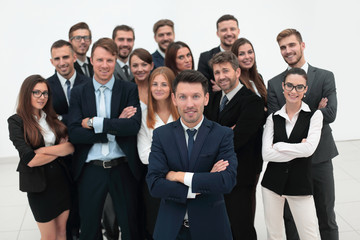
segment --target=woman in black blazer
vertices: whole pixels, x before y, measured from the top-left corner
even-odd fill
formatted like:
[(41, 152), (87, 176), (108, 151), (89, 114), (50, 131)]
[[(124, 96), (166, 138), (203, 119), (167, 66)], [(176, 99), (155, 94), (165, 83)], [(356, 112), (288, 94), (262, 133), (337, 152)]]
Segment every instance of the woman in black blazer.
[(64, 124), (59, 121), (55, 112), (52, 107), (51, 94), (48, 84), (45, 79), (38, 75), (32, 75), (25, 79), (20, 90), (17, 109), (17, 113), (8, 119), (10, 139), (18, 151), (20, 159), (17, 169), (20, 175), (20, 191), (27, 192), (29, 204), (39, 228), (41, 235), (41, 239), (51, 239), (66, 240), (66, 222), (69, 214), (70, 202), (69, 184), (67, 176), (67, 172), (62, 162), (62, 158), (70, 154), (74, 151), (73, 145), (67, 141), (67, 130)]

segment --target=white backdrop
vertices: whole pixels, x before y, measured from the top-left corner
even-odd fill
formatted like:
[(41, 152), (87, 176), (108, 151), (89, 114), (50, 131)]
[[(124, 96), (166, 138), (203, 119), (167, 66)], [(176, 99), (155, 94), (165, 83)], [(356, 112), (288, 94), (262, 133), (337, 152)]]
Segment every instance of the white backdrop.
[(360, 40), (360, 16), (358, 12), (360, 8), (360, 2), (356, 0), (307, 0), (299, 1), (277, 0), (265, 0), (243, 1), (236, 0), (218, 1), (177, 1), (147, 1), (133, 0), (129, 1), (89, 0), (73, 1), (69, 0), (55, 1), (40, 0), (36, 1), (14, 0), (0, 2), (0, 53), (1, 79), (3, 83), (1, 92), (0, 141), (0, 157), (15, 156), (17, 153), (8, 138), (7, 118), (15, 112), (17, 95), (22, 82), (27, 76), (37, 73), (46, 78), (54, 74), (54, 68), (49, 61), (51, 44), (58, 39), (68, 39), (68, 30), (74, 24), (81, 21), (87, 22), (93, 33), (93, 42), (102, 37), (111, 37), (112, 31), (116, 25), (127, 24), (135, 29), (135, 48), (142, 47), (152, 53), (157, 46), (153, 38), (152, 26), (158, 20), (164, 18), (172, 19), (175, 23), (176, 40), (184, 41), (190, 46), (197, 64), (200, 53), (219, 45), (219, 40), (216, 35), (216, 20), (224, 14), (232, 14), (239, 20), (240, 36), (248, 38), (254, 44), (259, 71), (266, 81), (284, 70), (286, 65), (281, 56), (276, 40), (277, 33), (286, 28), (296, 28), (301, 32), (306, 45), (305, 54), (307, 61), (314, 66), (334, 71), (337, 86), (338, 100), (338, 108), (337, 119), (332, 125), (335, 140), (360, 139), (358, 94), (360, 86), (358, 67), (360, 52), (359, 46)]

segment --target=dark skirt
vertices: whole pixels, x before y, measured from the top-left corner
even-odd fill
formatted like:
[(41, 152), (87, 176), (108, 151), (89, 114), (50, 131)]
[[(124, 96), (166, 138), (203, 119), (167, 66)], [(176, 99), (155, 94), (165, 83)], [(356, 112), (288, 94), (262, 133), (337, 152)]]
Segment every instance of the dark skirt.
[(35, 193), (28, 193), (28, 199), (30, 207), (33, 213), (34, 217), (37, 222), (43, 223), (48, 222), (57, 217), (63, 212), (70, 209), (70, 201), (69, 181), (66, 174), (64, 167), (56, 160), (52, 162), (45, 165), (46, 184), (47, 184), (45, 189), (43, 192)]

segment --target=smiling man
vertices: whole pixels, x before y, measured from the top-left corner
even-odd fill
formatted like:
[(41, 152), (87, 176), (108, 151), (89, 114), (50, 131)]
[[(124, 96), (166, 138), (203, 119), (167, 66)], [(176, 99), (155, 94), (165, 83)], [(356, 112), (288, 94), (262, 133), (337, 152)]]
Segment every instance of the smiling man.
[(220, 46), (214, 48), (208, 51), (201, 53), (199, 58), (198, 69), (209, 81), (209, 92), (218, 91), (220, 90), (216, 85), (214, 81), (214, 77), (212, 68), (209, 64), (210, 59), (217, 53), (221, 51), (230, 51), (233, 44), (238, 38), (239, 34), (240, 34), (240, 30), (238, 26), (238, 20), (232, 15), (226, 14), (219, 18), (216, 24), (217, 31), (216, 33), (220, 40)]
[(223, 127), (216, 123), (208, 120), (203, 115), (204, 108), (207, 104), (209, 99), (207, 80), (201, 73), (193, 70), (184, 70), (174, 79), (172, 99), (180, 114), (180, 119), (176, 121), (155, 129), (153, 133), (153, 139), (149, 161), (147, 180), (150, 192), (153, 196), (162, 199), (154, 231), (154, 239), (161, 240), (175, 239), (194, 240), (199, 239), (216, 240), (220, 239), (227, 240), (232, 239), (230, 227), (224, 201), (223, 194), (231, 191), (236, 181), (236, 171), (237, 163), (232, 143), (233, 134), (231, 129)]
[[(332, 72), (311, 66), (305, 59), (304, 52), (305, 48), (305, 44), (302, 39), (300, 32), (294, 29), (286, 29), (278, 34), (277, 39), (282, 57), (288, 65), (288, 69), (268, 81), (268, 112), (273, 113), (281, 109), (285, 102), (282, 86), (287, 70), (294, 67), (301, 68), (307, 72), (308, 80), (308, 90), (303, 100), (312, 109), (320, 109), (324, 117), (322, 132), (320, 142), (312, 158), (312, 177), (314, 188), (314, 193), (313, 193), (319, 224), (321, 239), (332, 240), (339, 240), (338, 227), (336, 222), (334, 209), (335, 199), (334, 181), (332, 160), (338, 153), (329, 124), (335, 121), (337, 109), (337, 102), (335, 80)], [(299, 239), (294, 222), (293, 222), (289, 208), (286, 205), (284, 213), (287, 239), (292, 240), (297, 240)]]
[[(91, 53), (91, 61), (94, 67), (94, 77), (91, 81), (78, 87), (73, 90), (70, 103), (69, 136), (70, 140), (75, 146), (76, 150), (74, 154), (74, 179), (78, 182), (79, 200), (79, 209), (81, 221), (80, 240), (99, 240), (100, 222), (105, 199), (108, 192), (113, 200), (117, 220), (121, 229), (121, 239), (142, 239), (139, 227), (137, 195), (138, 182), (142, 175), (142, 167), (137, 154), (136, 144), (137, 134), (140, 128), (141, 114), (137, 86), (133, 83), (116, 79), (113, 75), (118, 53), (118, 49), (114, 41), (108, 38), (103, 38), (94, 43)], [(130, 108), (137, 108), (136, 113), (126, 117), (126, 109)]]
[(153, 29), (154, 34), (154, 38), (158, 45), (158, 49), (152, 54), (154, 65), (154, 69), (161, 66), (164, 66), (165, 52), (167, 48), (170, 43), (174, 42), (175, 37), (174, 28), (174, 22), (168, 19), (161, 19), (154, 24)]
[(117, 58), (114, 74), (115, 77), (121, 79), (128, 81), (130, 81), (134, 78), (130, 70), (129, 61), (129, 56), (133, 49), (135, 38), (134, 29), (126, 25), (120, 25), (115, 27), (112, 34), (112, 38), (116, 44), (118, 49), (118, 53)]

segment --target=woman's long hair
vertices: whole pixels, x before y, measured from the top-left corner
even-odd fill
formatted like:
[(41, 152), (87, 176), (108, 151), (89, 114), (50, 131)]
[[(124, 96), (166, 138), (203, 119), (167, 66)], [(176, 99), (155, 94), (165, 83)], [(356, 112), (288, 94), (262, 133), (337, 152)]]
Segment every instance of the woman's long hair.
[(171, 94), (173, 93), (172, 88), (172, 84), (175, 78), (175, 76), (173, 72), (170, 68), (166, 67), (159, 67), (154, 70), (150, 76), (149, 83), (148, 99), (147, 114), (147, 120), (146, 120), (148, 128), (154, 129), (155, 123), (156, 122), (155, 118), (155, 114), (157, 111), (157, 102), (152, 95), (151, 91), (151, 87), (154, 80), (156, 76), (161, 75), (163, 75), (167, 81), (168, 85), (170, 89), (170, 93), (168, 98), (166, 100), (168, 104), (170, 109), (170, 113), (172, 116), (174, 120), (179, 118), (179, 115), (177, 110), (171, 99)]
[(33, 114), (33, 107), (31, 101), (32, 96), (32, 92), (36, 84), (40, 83), (44, 83), (47, 85), (49, 96), (46, 104), (42, 110), (46, 113), (46, 120), (49, 126), (55, 134), (56, 138), (56, 142), (59, 142), (61, 138), (66, 137), (67, 133), (67, 130), (65, 126), (62, 122), (58, 120), (57, 115), (53, 108), (52, 104), (52, 100), (51, 91), (49, 86), (46, 80), (39, 75), (31, 75), (24, 80), (20, 89), (18, 100), (18, 104), (16, 112), (21, 117), (23, 121), (24, 133), (24, 138), (27, 143), (34, 147), (39, 146), (43, 140), (41, 132), (43, 131), (35, 118)]
[(180, 48), (184, 48), (184, 47), (189, 49), (192, 59), (192, 69), (194, 69), (194, 58), (190, 48), (186, 43), (179, 41), (175, 42), (173, 42), (168, 45), (165, 55), (165, 59), (164, 62), (165, 66), (169, 68), (173, 71), (175, 75), (178, 75), (179, 71), (179, 70), (176, 65), (176, 59), (177, 53)]
[[(266, 87), (263, 80), (261, 76), (258, 72), (256, 62), (255, 55), (255, 51), (253, 46), (251, 42), (245, 38), (240, 38), (236, 40), (232, 46), (231, 51), (232, 52), (238, 57), (239, 51), (239, 47), (247, 43), (250, 44), (251, 47), (254, 52), (254, 65), (248, 70), (249, 72), (249, 76), (250, 78), (254, 83), (259, 93), (262, 97), (264, 100), (266, 106), (267, 100), (267, 92)], [(240, 75), (240, 79), (243, 84), (249, 89), (255, 93), (255, 91), (252, 85), (248, 79), (241, 78), (241, 76)], [(247, 70), (245, 70), (241, 69), (242, 72)]]

